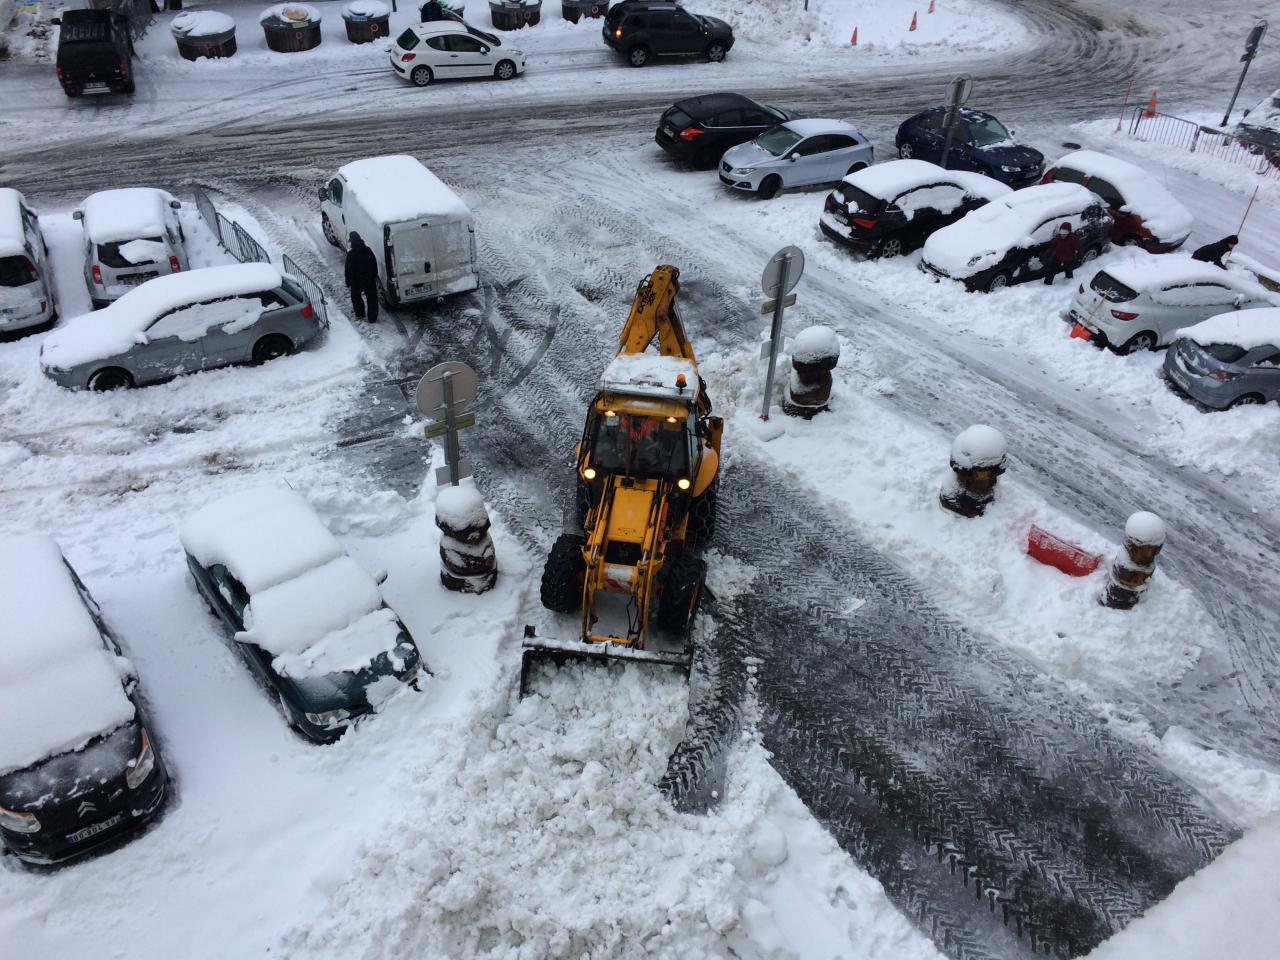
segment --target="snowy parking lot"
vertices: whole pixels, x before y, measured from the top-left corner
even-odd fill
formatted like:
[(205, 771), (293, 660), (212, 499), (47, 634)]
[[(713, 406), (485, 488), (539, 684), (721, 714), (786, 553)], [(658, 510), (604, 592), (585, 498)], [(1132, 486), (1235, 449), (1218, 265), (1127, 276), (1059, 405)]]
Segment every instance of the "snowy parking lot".
[[(1235, 84), (1234, 54), (1174, 66), (1173, 52), (1235, 50), (1253, 9), (1236, 2), (1212, 23), (1193, 3), (978, 2), (810, 2), (807, 14), (767, 0), (695, 8), (734, 23), (738, 40), (725, 62), (629, 67), (601, 43), (599, 20), (570, 25), (547, 3), (539, 26), (501, 37), (530, 56), (524, 77), (412, 87), (390, 73), (385, 44), (347, 45), (337, 3), (325, 3), (322, 47), (286, 57), (265, 49), (254, 4), (226, 3), (242, 40), (233, 60), (183, 62), (161, 15), (138, 44), (138, 95), (66, 100), (30, 37), (0, 75), (3, 185), (20, 189), (40, 216), (61, 323), (91, 312), (82, 228), (71, 212), (94, 190), (151, 185), (174, 194), (192, 268), (234, 262), (196, 206), (202, 190), (279, 264), (286, 255), (326, 293), (330, 328), (312, 348), (255, 366), (221, 368), (134, 390), (70, 392), (41, 374), (42, 333), (0, 342), (0, 535), (39, 532), (54, 536), (131, 660), (173, 783), (168, 807), (133, 841), (53, 871), (0, 858), (0, 937), (16, 957), (339, 957), (1022, 958), (1030, 955), (1202, 958), (1207, 927), (1232, 956), (1261, 960), (1278, 931), (1270, 881), (1280, 807), (1280, 405), (1203, 412), (1164, 383), (1162, 351), (1122, 356), (1073, 335), (1063, 315), (1099, 271), (1132, 267), (1151, 255), (1113, 246), (1066, 278), (975, 294), (921, 270), (921, 254), (861, 260), (819, 231), (828, 186), (755, 199), (672, 162), (652, 141), (659, 114), (681, 97), (729, 89), (807, 116), (849, 119), (888, 161), (899, 122), (940, 100), (956, 72), (975, 76), (974, 99), (1052, 161), (1081, 147), (1131, 160), (1188, 210), (1194, 225), (1181, 254), (1239, 232), (1233, 277), (1280, 271), (1280, 182), (1114, 132), (1127, 77), (1160, 89), (1162, 109), (1207, 119)], [(570, 639), (579, 621), (541, 608), (537, 589), (548, 547), (573, 518), (573, 446), (640, 279), (662, 262), (681, 270), (680, 311), (725, 434), (719, 527), (710, 546), (694, 676), (572, 667), (540, 674), (531, 697), (516, 692), (523, 627)], [(327, 747), (302, 740), (237, 654), (188, 574), (179, 528), (202, 505), (267, 483), (295, 489), (381, 590), (420, 648), (428, 672)], [(409, 152), (458, 193), (474, 216), (481, 288), (439, 304), (386, 309), (375, 326), (351, 318), (340, 252), (324, 239), (317, 190), (351, 159)], [(480, 597), (441, 587), (435, 473), (444, 457), (413, 400), (418, 378), (441, 360), (464, 360), (478, 372), (477, 422), (461, 438), (492, 519), (499, 585)], [(785, 344), (769, 430), (759, 420), (768, 327), (757, 277), (771, 253), (792, 243), (807, 257), (784, 337), (821, 323), (841, 344), (829, 411), (807, 422), (778, 412), (789, 361)], [(937, 507), (953, 437), (975, 422), (997, 427), (1008, 441), (1008, 468), (984, 517), (966, 520)], [(1129, 514), (1155, 511), (1170, 531), (1145, 597), (1131, 612), (1098, 604)], [(1033, 523), (1102, 559), (1093, 574), (1072, 578), (1026, 555)], [(1280, 87), (1273, 53), (1253, 65), (1247, 90)], [(471, 0), (467, 18), (489, 30), (486, 5)]]

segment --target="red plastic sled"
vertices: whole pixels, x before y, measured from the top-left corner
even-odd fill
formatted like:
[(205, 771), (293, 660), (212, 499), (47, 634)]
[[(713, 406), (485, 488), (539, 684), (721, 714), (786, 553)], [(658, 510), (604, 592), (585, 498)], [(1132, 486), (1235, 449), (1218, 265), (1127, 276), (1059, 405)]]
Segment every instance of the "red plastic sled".
[(1090, 553), (1052, 534), (1033, 524), (1028, 531), (1027, 551), (1030, 556), (1041, 563), (1051, 566), (1071, 576), (1086, 576), (1096, 570), (1102, 559), (1101, 555)]

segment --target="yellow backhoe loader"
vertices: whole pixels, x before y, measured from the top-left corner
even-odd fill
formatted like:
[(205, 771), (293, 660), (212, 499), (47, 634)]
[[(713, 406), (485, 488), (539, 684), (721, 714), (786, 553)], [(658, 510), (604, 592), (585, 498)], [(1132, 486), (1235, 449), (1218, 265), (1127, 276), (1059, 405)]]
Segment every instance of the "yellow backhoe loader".
[(619, 340), (619, 352), (604, 371), (577, 450), (577, 515), (583, 532), (561, 534), (550, 551), (541, 580), (541, 602), (554, 612), (581, 612), (580, 637), (568, 641), (539, 637), (527, 626), (520, 675), (523, 695), (535, 664), (580, 659), (650, 663), (689, 672), (693, 649), (688, 635), (702, 594), (705, 565), (695, 550), (714, 534), (723, 420), (711, 415), (711, 404), (675, 307), (679, 270), (662, 264), (641, 281)]

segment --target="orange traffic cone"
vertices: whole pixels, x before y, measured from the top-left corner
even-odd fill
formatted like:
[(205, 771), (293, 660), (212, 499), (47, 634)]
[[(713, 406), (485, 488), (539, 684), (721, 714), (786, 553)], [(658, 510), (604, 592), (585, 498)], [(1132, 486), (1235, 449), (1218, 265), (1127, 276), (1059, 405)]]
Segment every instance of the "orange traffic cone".
[(1146, 108), (1141, 115), (1145, 118), (1154, 118), (1157, 114), (1157, 90), (1153, 89), (1152, 93)]
[(855, 26), (852, 33), (851, 40), (851, 45), (856, 46), (858, 43), (858, 28)]
[(930, 0), (928, 8), (926, 13), (932, 14), (935, 10), (935, 4), (934, 0)]
[(918, 21), (917, 17), (917, 13), (913, 10), (913, 17), (909, 28), (909, 32), (917, 30)]

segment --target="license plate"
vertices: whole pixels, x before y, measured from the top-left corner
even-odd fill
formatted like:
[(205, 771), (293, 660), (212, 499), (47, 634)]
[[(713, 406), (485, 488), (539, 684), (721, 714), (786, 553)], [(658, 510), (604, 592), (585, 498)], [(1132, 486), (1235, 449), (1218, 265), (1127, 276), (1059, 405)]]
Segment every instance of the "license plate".
[(156, 276), (155, 272), (148, 274), (140, 274), (121, 277), (120, 281), (122, 285), (131, 286), (138, 285)]
[(847, 215), (838, 211), (832, 211), (832, 217), (838, 222), (845, 225), (849, 225), (849, 219)]
[(67, 840), (73, 843), (77, 843), (92, 837), (117, 825), (124, 819), (124, 813), (118, 813), (112, 817), (68, 835)]
[(93, 82), (82, 85), (82, 92), (97, 92), (106, 91), (109, 85), (105, 82)]
[(1170, 376), (1173, 381), (1179, 385), (1185, 387), (1189, 387), (1189, 381), (1185, 374), (1175, 368), (1170, 370)]
[(676, 132), (674, 128), (668, 125), (664, 125), (662, 129), (664, 134), (673, 139), (675, 138)]

